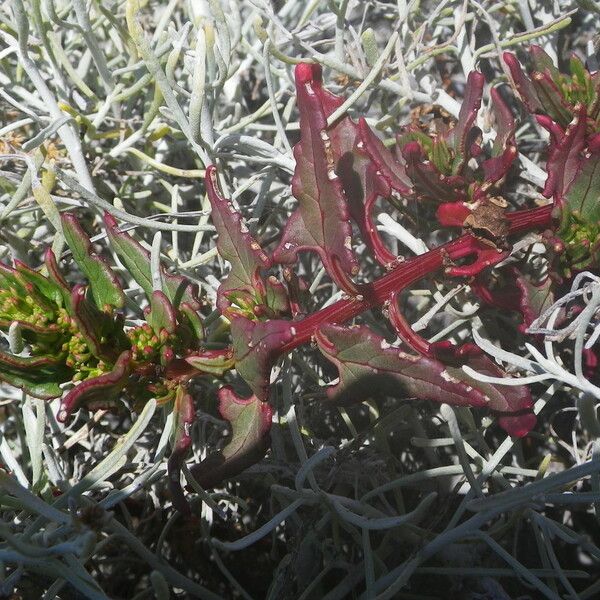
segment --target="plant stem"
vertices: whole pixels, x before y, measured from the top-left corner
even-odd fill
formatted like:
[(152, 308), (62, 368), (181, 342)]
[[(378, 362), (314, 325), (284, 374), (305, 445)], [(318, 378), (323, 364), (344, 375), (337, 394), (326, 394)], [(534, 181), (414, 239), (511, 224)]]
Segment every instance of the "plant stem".
[[(352, 298), (341, 300), (312, 314), (300, 321), (294, 323), (296, 334), (292, 340), (280, 348), (280, 354), (284, 354), (309, 341), (323, 323), (342, 323), (350, 320), (365, 311), (385, 303), (392, 293), (400, 291), (412, 283), (440, 269), (450, 260), (456, 260), (476, 253), (481, 243), (469, 233), (426, 253), (407, 260), (374, 282), (360, 286), (358, 295)], [(552, 219), (552, 204), (542, 207), (517, 211), (507, 215), (510, 222), (509, 235), (520, 233), (530, 230), (541, 229), (550, 226)]]

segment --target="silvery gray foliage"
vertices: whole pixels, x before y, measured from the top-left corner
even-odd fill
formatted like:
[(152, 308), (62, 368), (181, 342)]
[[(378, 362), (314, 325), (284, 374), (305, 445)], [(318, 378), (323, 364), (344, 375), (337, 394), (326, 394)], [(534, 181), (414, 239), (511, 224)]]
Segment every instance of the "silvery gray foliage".
[[(571, 548), (593, 566), (600, 558), (599, 540), (583, 538), (580, 522), (593, 523), (600, 498), (600, 448), (589, 417), (583, 432), (575, 421), (565, 434), (533, 437), (529, 448), (475, 420), (469, 408), (422, 411), (412, 405), (318, 410), (304, 387), (328, 382), (330, 376), (298, 353), (281, 365), (283, 383), (278, 387), (272, 455), (240, 480), (210, 494), (194, 485), (199, 523), (182, 525), (165, 495), (165, 472), (173, 417), (152, 402), (125, 421), (99, 410), (61, 428), (54, 418), (56, 407), (0, 387), (0, 506), (0, 593), (49, 598), (149, 597), (224, 598), (343, 597), (392, 598), (406, 590), (463, 594), (479, 590), (467, 578), (497, 578), (513, 597), (527, 593), (547, 598), (594, 598), (599, 588), (586, 571), (567, 560)], [(225, 192), (242, 205), (253, 233), (268, 234), (271, 220), (283, 221), (292, 205), (286, 175), (294, 169), (290, 141), (298, 132), (290, 64), (300, 58), (315, 60), (348, 89), (344, 111), (365, 113), (371, 125), (386, 127), (385, 112), (396, 122), (409, 118), (410, 102), (427, 103), (457, 116), (462, 81), (482, 61), (501, 78), (500, 52), (533, 40), (555, 55), (559, 39), (593, 58), (597, 3), (535, 0), (495, 3), (454, 0), (435, 2), (210, 0), (178, 2), (15, 0), (0, 5), (0, 258), (35, 259), (46, 244), (63, 253), (59, 211), (80, 206), (91, 228), (106, 209), (136, 231), (151, 249), (214, 296), (225, 267), (217, 257), (207, 201), (198, 197), (198, 181), (213, 158), (226, 162), (230, 175)], [(562, 382), (569, 391), (560, 401), (571, 405), (581, 391), (580, 414), (594, 416), (597, 389), (585, 377), (582, 353), (597, 335), (597, 279), (583, 274), (568, 300), (558, 300), (528, 334), (545, 337), (544, 354), (530, 346), (520, 355), (474, 337), (492, 356), (521, 370), (531, 381), (554, 383), (536, 392), (536, 411), (543, 421)], [(411, 323), (443, 319), (446, 334), (464, 340), (478, 307), (460, 291), (433, 286), (410, 290)], [(545, 176), (540, 164), (541, 133), (528, 121), (517, 132), (527, 148), (520, 156), (522, 196), (538, 198)], [(203, 411), (193, 432), (196, 460), (220, 437), (225, 423)], [(339, 297), (339, 291), (316, 275), (309, 291), (324, 305)], [(401, 251), (423, 249), (407, 232), (383, 222)], [(496, 135), (487, 106), (479, 118), (485, 142)], [(562, 323), (561, 310), (571, 302), (583, 302), (584, 310)], [(126, 301), (139, 308), (140, 289), (130, 280)], [(18, 334), (13, 328), (5, 344), (18, 351)], [(564, 362), (562, 346), (572, 348), (573, 363)], [(526, 538), (528, 554), (513, 551)], [(450, 90), (444, 76), (450, 74), (457, 87)], [(419, 244), (437, 244), (434, 234)]]

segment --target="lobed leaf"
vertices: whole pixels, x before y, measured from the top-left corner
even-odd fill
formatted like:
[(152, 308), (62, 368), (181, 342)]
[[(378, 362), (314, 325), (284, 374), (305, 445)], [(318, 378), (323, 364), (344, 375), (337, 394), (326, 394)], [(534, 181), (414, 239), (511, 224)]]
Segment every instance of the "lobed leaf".
[[(524, 385), (501, 392), (491, 384), (483, 384), (465, 375), (462, 369), (445, 365), (439, 361), (428, 357), (409, 355), (389, 345), (383, 338), (364, 326), (350, 328), (334, 325), (323, 325), (315, 336), (319, 348), (324, 355), (335, 364), (339, 372), (339, 383), (328, 389), (328, 395), (340, 402), (361, 400), (376, 394), (398, 395), (460, 406), (485, 407), (503, 413), (513, 413), (529, 410), (532, 404), (528, 389)], [(509, 433), (524, 435), (523, 431), (532, 424), (530, 414), (512, 416), (510, 421), (503, 421), (510, 429)], [(469, 357), (469, 364), (486, 372), (495, 371), (490, 360), (483, 356)]]
[(264, 322), (257, 322), (248, 320), (241, 317), (234, 317), (231, 322), (231, 333), (233, 344), (235, 363), (235, 367), (238, 373), (248, 384), (256, 396), (261, 400), (267, 400), (269, 393), (270, 375), (272, 367), (282, 348), (293, 339), (296, 331), (291, 322), (279, 319), (274, 319)]
[(297, 98), (300, 117), (301, 140), (294, 148), (296, 167), (292, 181), (292, 192), (300, 204), (288, 221), (279, 244), (273, 255), (275, 261), (289, 264), (295, 262), (298, 252), (305, 250), (314, 250), (318, 253), (327, 271), (335, 282), (344, 290), (351, 291), (354, 287), (350, 278), (358, 273), (358, 262), (352, 250), (352, 231), (349, 208), (341, 180), (337, 174), (331, 139), (321, 95), (319, 91), (322, 85), (320, 68), (308, 64), (300, 63), (295, 70)]
[(272, 260), (264, 253), (247, 228), (241, 215), (230, 201), (225, 199), (219, 192), (216, 168), (211, 164), (206, 171), (205, 183), (208, 197), (212, 208), (211, 219), (217, 231), (217, 248), (220, 256), (231, 264), (230, 271), (226, 278), (222, 281), (218, 291), (218, 307), (222, 312), (230, 304), (226, 294), (232, 290), (243, 290), (251, 294), (257, 291), (262, 294), (262, 289), (260, 271), (269, 268)]

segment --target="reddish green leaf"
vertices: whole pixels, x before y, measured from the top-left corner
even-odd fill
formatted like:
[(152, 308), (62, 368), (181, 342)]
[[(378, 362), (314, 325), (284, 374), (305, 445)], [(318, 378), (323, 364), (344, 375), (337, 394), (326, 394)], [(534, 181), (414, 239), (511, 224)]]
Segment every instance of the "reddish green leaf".
[(128, 347), (129, 343), (122, 330), (122, 323), (119, 318), (115, 321), (113, 316), (99, 310), (95, 304), (88, 300), (85, 286), (77, 285), (72, 289), (71, 298), (72, 316), (76, 323), (79, 332), (83, 337), (92, 354), (98, 358), (110, 362), (114, 361), (121, 351)]
[[(116, 220), (110, 213), (105, 213), (104, 220), (111, 245), (133, 278), (145, 292), (149, 298), (153, 291), (152, 277), (150, 265), (150, 253), (127, 233), (119, 231)], [(170, 274), (161, 266), (164, 291), (168, 298), (176, 309), (185, 301), (191, 308), (198, 311), (201, 307), (198, 297), (198, 286), (182, 276)]]
[(84, 405), (92, 405), (96, 407), (108, 407), (114, 405), (127, 383), (131, 370), (131, 355), (130, 351), (124, 351), (118, 358), (113, 368), (110, 372), (88, 379), (80, 383), (74, 388), (62, 399), (60, 408), (57, 418), (60, 422), (65, 422), (73, 411)]
[(150, 309), (146, 316), (146, 320), (157, 335), (163, 330), (170, 334), (174, 333), (176, 328), (177, 322), (175, 311), (171, 303), (165, 294), (159, 290), (154, 290), (150, 298)]
[(202, 373), (211, 374), (215, 376), (221, 377), (228, 371), (235, 367), (235, 362), (233, 352), (230, 348), (222, 350), (203, 350), (189, 355), (185, 357), (184, 361)]
[(63, 213), (61, 217), (62, 225), (66, 241), (73, 254), (74, 259), (88, 279), (94, 301), (100, 310), (105, 311), (107, 307), (123, 308), (125, 297), (120, 283), (106, 261), (95, 252), (87, 234), (79, 224), (75, 215), (71, 213)]
[(296, 68), (296, 86), (300, 120), (301, 139), (294, 149), (296, 167), (292, 182), (292, 192), (299, 202), (299, 206), (289, 219), (283, 234), (282, 239), (273, 256), (276, 261), (289, 264), (295, 262), (298, 252), (305, 250), (317, 251), (325, 267), (332, 278), (339, 286), (348, 291), (355, 289), (350, 278), (358, 273), (358, 264), (352, 249), (352, 230), (348, 205), (341, 181), (337, 173), (327, 122), (319, 94), (314, 91), (321, 85), (321, 73), (311, 65), (299, 64)]
[(470, 135), (480, 107), (485, 79), (482, 73), (475, 71), (471, 71), (468, 76), (463, 99), (457, 122), (454, 127), (449, 133), (446, 140), (448, 144), (453, 150), (453, 158), (451, 170), (451, 174), (458, 175), (469, 157), (467, 153), (468, 149), (467, 144), (467, 140)]
[(260, 272), (271, 267), (271, 260), (262, 250), (250, 233), (244, 222), (243, 218), (231, 202), (223, 197), (219, 191), (216, 168), (212, 165), (207, 168), (205, 180), (207, 194), (212, 207), (211, 219), (218, 233), (217, 246), (220, 256), (231, 264), (231, 270), (219, 287), (218, 307), (223, 310), (228, 306), (227, 293), (232, 290), (243, 290), (252, 294), (263, 291)]
[(497, 88), (492, 88), (490, 92), (495, 122), (496, 137), (495, 137), (492, 149), (492, 157), (482, 162), (482, 168), (484, 172), (484, 179), (483, 186), (487, 187), (491, 184), (499, 181), (506, 176), (518, 153), (515, 141), (515, 124), (510, 107), (503, 100)]
[(506, 51), (503, 55), (503, 60), (508, 67), (517, 92), (522, 101), (532, 115), (542, 111), (542, 105), (538, 97), (537, 92), (533, 84), (529, 78), (525, 73), (521, 65), (515, 55)]
[(19, 389), (32, 396), (43, 399), (50, 399), (59, 397), (63, 394), (60, 385), (71, 378), (72, 372), (62, 364), (59, 359), (47, 356), (37, 357), (21, 357), (5, 353), (0, 350), (0, 380), (5, 382)]
[(213, 487), (223, 480), (236, 475), (263, 458), (269, 446), (270, 440), (269, 433), (271, 425), (272, 411), (271, 407), (254, 396), (247, 398), (240, 398), (231, 387), (227, 386), (219, 389), (219, 410), (222, 416), (231, 423), (232, 435), (230, 440), (223, 450), (212, 454), (199, 464), (192, 468), (192, 474), (204, 489)]
[(360, 147), (369, 157), (375, 166), (380, 175), (385, 178), (391, 188), (395, 190), (403, 196), (409, 196), (413, 194), (412, 183), (407, 174), (405, 162), (396, 158), (392, 153), (372, 131), (364, 118), (360, 118), (358, 125), (361, 146)]
[(190, 515), (190, 508), (183, 491), (180, 480), (181, 476), (181, 467), (192, 443), (191, 428), (195, 418), (195, 411), (193, 399), (184, 386), (179, 385), (177, 389), (173, 410), (174, 419), (173, 424), (172, 450), (167, 463), (168, 483), (174, 508), (185, 514)]
[[(485, 407), (503, 413), (512, 413), (528, 410), (532, 404), (530, 395), (525, 385), (500, 391), (491, 384), (484, 384), (471, 379), (458, 367), (450, 367), (437, 360), (422, 356), (409, 355), (391, 346), (381, 337), (364, 326), (350, 328), (333, 325), (324, 325), (316, 335), (317, 344), (324, 355), (336, 365), (339, 371), (339, 383), (328, 389), (328, 395), (341, 402), (361, 400), (374, 394), (398, 395), (460, 406)], [(487, 373), (500, 371), (485, 357), (471, 357), (468, 364)], [(531, 423), (529, 415), (524, 415), (521, 424)]]
[(29, 267), (19, 260), (14, 260), (15, 269), (19, 274), (22, 279), (28, 282), (36, 288), (45, 298), (58, 307), (63, 306), (63, 295), (59, 285), (47, 277)]
[(559, 136), (552, 135), (547, 162), (547, 178), (543, 192), (544, 196), (549, 197), (553, 196), (558, 199), (562, 199), (566, 191), (571, 185), (580, 171), (582, 163), (582, 152), (586, 143), (587, 112), (585, 106), (579, 104), (575, 109), (575, 116), (565, 131)]
[(235, 367), (238, 373), (248, 384), (254, 393), (259, 399), (264, 400), (268, 399), (270, 373), (273, 365), (278, 356), (280, 349), (294, 337), (295, 330), (291, 322), (278, 319), (274, 319), (264, 322), (255, 322), (239, 317), (234, 317), (231, 322), (231, 332), (233, 343), (235, 362)]

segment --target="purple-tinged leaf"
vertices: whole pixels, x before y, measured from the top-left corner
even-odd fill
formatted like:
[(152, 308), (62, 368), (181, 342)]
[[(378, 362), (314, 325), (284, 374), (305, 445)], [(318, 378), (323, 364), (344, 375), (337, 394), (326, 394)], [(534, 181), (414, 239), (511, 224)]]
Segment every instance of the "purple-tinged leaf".
[(414, 193), (412, 183), (406, 172), (406, 166), (404, 161), (399, 161), (375, 134), (374, 134), (364, 118), (360, 118), (358, 125), (360, 142), (359, 148), (367, 154), (377, 170), (388, 183), (390, 187), (399, 193), (404, 196), (410, 196)]
[(471, 71), (468, 76), (464, 96), (456, 125), (449, 133), (446, 142), (452, 147), (454, 154), (452, 164), (451, 173), (456, 175), (460, 173), (464, 165), (468, 159), (468, 151), (467, 142), (476, 119), (479, 108), (480, 108), (485, 80), (483, 74), (477, 71)]
[(180, 305), (179, 310), (180, 314), (179, 317), (178, 336), (182, 338), (182, 342), (188, 348), (193, 349), (199, 345), (205, 338), (205, 332), (202, 319), (196, 310), (195, 310), (185, 302)]
[(559, 81), (562, 76), (560, 72), (554, 64), (553, 60), (547, 52), (540, 46), (532, 43), (529, 47), (530, 56), (533, 67), (533, 71), (543, 72), (547, 71), (550, 77), (555, 81)]
[[(488, 408), (498, 414), (498, 423), (509, 435), (519, 438), (528, 434), (536, 424), (536, 418), (532, 411), (533, 401), (528, 387), (524, 385), (516, 386), (504, 386), (481, 382), (468, 376), (460, 367), (446, 367), (450, 376), (462, 380), (466, 385), (478, 390), (486, 399)], [(470, 357), (466, 364), (478, 372), (491, 377), (503, 377), (508, 378), (507, 374), (484, 353)]]
[(58, 284), (36, 271), (32, 269), (19, 260), (14, 260), (15, 269), (21, 278), (35, 287), (45, 298), (58, 307), (62, 307), (63, 303), (63, 294)]
[(159, 290), (154, 290), (150, 298), (150, 305), (149, 310), (146, 316), (146, 321), (158, 336), (163, 329), (170, 334), (175, 333), (177, 322), (175, 311), (171, 303), (165, 294)]
[(185, 357), (184, 361), (202, 374), (210, 374), (221, 378), (225, 373), (235, 367), (235, 361), (233, 351), (230, 347), (222, 350), (203, 350), (189, 355)]
[(190, 508), (181, 485), (181, 467), (192, 443), (191, 430), (195, 417), (195, 411), (193, 399), (184, 386), (180, 385), (177, 389), (174, 404), (173, 413), (174, 417), (173, 428), (172, 450), (168, 460), (167, 468), (169, 488), (173, 505), (178, 510), (185, 515), (190, 515)]
[(131, 370), (131, 355), (130, 351), (124, 351), (118, 358), (113, 368), (110, 372), (88, 379), (80, 383), (74, 388), (62, 399), (60, 409), (56, 419), (61, 422), (65, 422), (73, 411), (84, 405), (91, 405), (95, 407), (112, 407), (127, 384)]
[[(391, 346), (383, 338), (364, 326), (350, 328), (333, 325), (324, 325), (316, 335), (317, 344), (325, 356), (335, 364), (339, 372), (339, 383), (328, 389), (328, 396), (340, 402), (351, 402), (371, 397), (375, 394), (398, 395), (460, 406), (485, 407), (503, 414), (503, 418), (512, 435), (524, 435), (536, 423), (532, 414), (511, 415), (529, 410), (533, 402), (526, 387), (522, 386), (501, 391), (492, 385), (479, 382), (469, 377), (458, 367), (447, 366), (437, 360), (422, 356), (409, 355)], [(489, 374), (500, 370), (484, 355), (470, 357), (468, 364)]]
[(120, 283), (106, 261), (96, 254), (87, 234), (79, 224), (76, 216), (71, 213), (63, 213), (61, 217), (63, 232), (67, 243), (72, 252), (74, 260), (86, 276), (89, 282), (92, 296), (99, 310), (106, 311), (111, 307), (122, 308), (126, 300)]
[(507, 267), (499, 272), (503, 276), (500, 285), (495, 287), (485, 278), (480, 276), (470, 283), (470, 287), (475, 294), (488, 305), (507, 310), (513, 310), (519, 313), (523, 319), (518, 329), (524, 332), (539, 315), (555, 301), (552, 293), (553, 283), (548, 276), (539, 286), (534, 284), (515, 267)]
[(44, 399), (58, 398), (63, 394), (60, 384), (70, 380), (72, 373), (58, 358), (48, 356), (28, 357), (17, 356), (0, 351), (0, 381), (4, 381), (12, 386), (22, 390), (26, 393), (37, 398)]
[(515, 141), (515, 131), (516, 127), (510, 108), (503, 100), (497, 88), (492, 88), (490, 92), (495, 120), (496, 135), (492, 149), (492, 157), (482, 162), (482, 167), (484, 174), (484, 182), (482, 187), (486, 190), (489, 185), (496, 183), (506, 176), (518, 153)]
[[(148, 297), (152, 296), (153, 288), (150, 261), (150, 253), (128, 234), (119, 230), (116, 219), (109, 213), (105, 213), (104, 220), (111, 245), (133, 278), (145, 292)], [(183, 276), (169, 274), (161, 267), (163, 290), (173, 305), (177, 310), (181, 303), (186, 303), (194, 310), (200, 310), (201, 304), (198, 298), (198, 286)]]
[(56, 286), (59, 289), (63, 299), (63, 305), (71, 317), (72, 315), (71, 298), (71, 288), (64, 278), (61, 273), (54, 253), (52, 249), (48, 248), (44, 255), (44, 262), (48, 272), (48, 277)]
[(545, 197), (553, 197), (560, 201), (577, 176), (581, 167), (583, 150), (586, 142), (587, 111), (584, 105), (580, 104), (574, 108), (575, 116), (563, 134), (560, 139), (551, 141), (546, 169), (548, 174), (543, 193)]
[(525, 73), (515, 55), (509, 52), (504, 52), (503, 57), (504, 62), (508, 66), (516, 91), (529, 112), (533, 114), (543, 111), (542, 105), (538, 97), (537, 92), (532, 82)]
[(589, 155), (582, 158), (579, 171), (569, 187), (565, 195), (565, 205), (568, 210), (575, 213), (585, 222), (591, 225), (600, 225), (600, 203), (599, 199), (600, 181), (600, 151)]
[(231, 331), (235, 360), (235, 367), (238, 373), (248, 384), (256, 396), (261, 400), (267, 400), (269, 393), (270, 377), (271, 369), (279, 354), (279, 350), (295, 336), (295, 329), (292, 322), (279, 319), (274, 319), (263, 322), (257, 322), (238, 317), (234, 317), (231, 322)]
[(572, 107), (566, 102), (560, 89), (548, 72), (540, 72), (536, 71), (532, 73), (532, 80), (538, 96), (543, 106), (544, 112), (561, 125), (567, 126), (571, 119)]
[(94, 356), (108, 362), (114, 361), (121, 351), (126, 348), (129, 344), (121, 328), (115, 328), (113, 318), (106, 313), (100, 311), (95, 304), (88, 300), (85, 286), (77, 285), (72, 289), (71, 298), (72, 317), (76, 322), (78, 331), (84, 339), (89, 349)]
[(287, 264), (294, 263), (299, 251), (312, 250), (318, 252), (327, 272), (340, 287), (347, 291), (355, 290), (350, 277), (358, 273), (358, 264), (352, 249), (352, 231), (348, 204), (341, 180), (337, 174), (331, 139), (320, 95), (317, 91), (322, 85), (320, 68), (306, 64), (298, 64), (295, 71), (297, 96), (300, 118), (301, 141), (294, 148), (296, 167), (292, 181), (292, 192), (300, 204), (287, 223), (280, 243), (272, 256), (276, 261)]
[(203, 461), (191, 469), (193, 476), (203, 488), (212, 488), (225, 479), (231, 478), (262, 459), (266, 453), (270, 444), (270, 438), (269, 433), (271, 425), (272, 411), (271, 407), (254, 396), (247, 398), (240, 398), (229, 385), (219, 389), (219, 409), (221, 416), (231, 423), (232, 431), (232, 437), (222, 451), (211, 454)]
[(224, 198), (219, 191), (216, 168), (211, 164), (206, 171), (205, 183), (208, 197), (212, 208), (211, 219), (217, 231), (217, 248), (220, 256), (231, 264), (231, 269), (226, 278), (222, 281), (218, 291), (218, 307), (222, 312), (230, 305), (226, 295), (232, 290), (242, 290), (254, 295), (257, 291), (262, 296), (263, 288), (260, 272), (267, 269), (271, 266), (271, 259), (266, 255), (250, 233), (241, 215), (230, 201)]
[(61, 337), (62, 332), (58, 326), (54, 324), (44, 325), (40, 325), (17, 319), (4, 319), (0, 313), (0, 329), (8, 329), (12, 323), (18, 323), (22, 336), (25, 341), (30, 344), (46, 344), (54, 342)]
[(406, 170), (414, 184), (417, 195), (421, 199), (435, 202), (454, 201), (466, 200), (465, 183), (461, 176), (448, 176), (441, 174), (427, 158), (421, 145), (417, 142), (409, 142), (402, 147), (402, 154), (406, 162)]

